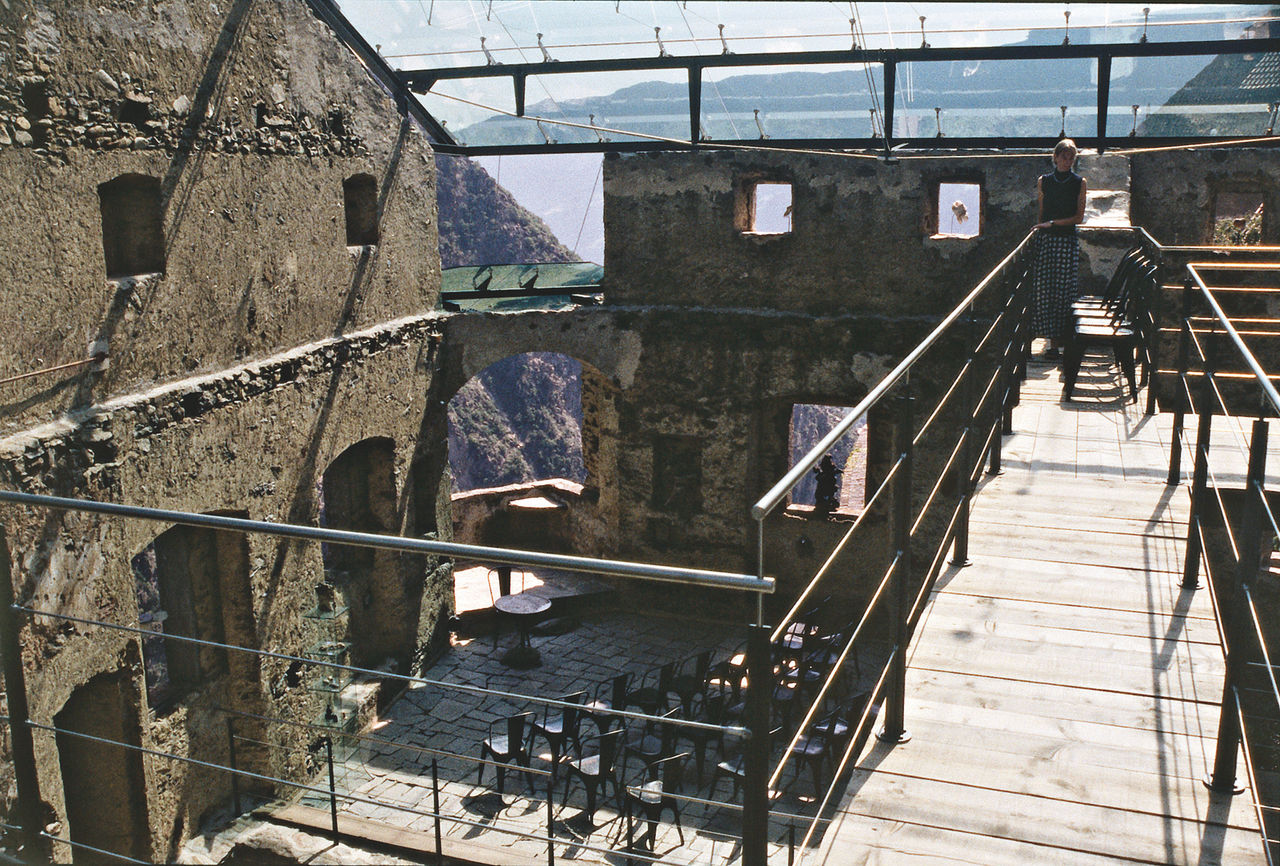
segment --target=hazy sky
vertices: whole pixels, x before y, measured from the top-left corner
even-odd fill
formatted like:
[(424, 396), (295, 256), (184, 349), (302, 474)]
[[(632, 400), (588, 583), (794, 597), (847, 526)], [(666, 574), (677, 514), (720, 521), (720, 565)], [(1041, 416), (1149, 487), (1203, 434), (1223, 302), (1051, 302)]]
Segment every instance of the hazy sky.
[[(541, 61), (538, 33), (549, 56), (558, 60), (657, 55), (659, 38), (672, 55), (720, 54), (720, 24), (727, 45), (735, 54), (849, 48), (853, 38), (849, 18), (856, 18), (861, 32), (860, 44), (868, 48), (919, 46), (924, 15), (924, 36), (933, 47), (988, 45), (1022, 41), (1033, 28), (1056, 36), (1070, 28), (1103, 27), (1114, 41), (1136, 40), (1142, 33), (1144, 5), (1151, 9), (1149, 39), (1178, 40), (1176, 21), (1244, 18), (1266, 14), (1266, 5), (1127, 3), (976, 3), (692, 2), (621, 0), (339, 0), (342, 11), (395, 68), (419, 68), (481, 65), (486, 63), (480, 40), (496, 62)], [(636, 81), (635, 76), (560, 76), (530, 78), (529, 102), (604, 94)], [(515, 108), (508, 81), (442, 82), (436, 90), (508, 110)], [(423, 102), (455, 131), (492, 115), (484, 110), (429, 96)], [(1244, 25), (1225, 25), (1223, 36), (1235, 36)]]

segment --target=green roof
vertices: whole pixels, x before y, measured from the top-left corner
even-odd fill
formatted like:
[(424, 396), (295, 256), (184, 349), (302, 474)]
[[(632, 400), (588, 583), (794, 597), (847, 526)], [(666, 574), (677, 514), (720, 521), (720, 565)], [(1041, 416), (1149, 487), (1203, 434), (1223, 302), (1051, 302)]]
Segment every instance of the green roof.
[(576, 290), (599, 287), (603, 277), (603, 267), (589, 262), (565, 263), (517, 264), (472, 266), (446, 269), (442, 273), (441, 295), (459, 292), (484, 292), (515, 291), (544, 292), (549, 289)]

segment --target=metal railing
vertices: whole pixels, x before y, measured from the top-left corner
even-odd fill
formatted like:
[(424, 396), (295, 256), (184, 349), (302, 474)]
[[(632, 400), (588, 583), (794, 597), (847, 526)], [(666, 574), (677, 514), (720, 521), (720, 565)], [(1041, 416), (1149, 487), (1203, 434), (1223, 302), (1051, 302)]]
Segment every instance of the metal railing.
[[(63, 843), (132, 863), (132, 857), (43, 833), (38, 815), (39, 793), (34, 771), (33, 731), (92, 739), (162, 759), (169, 759), (271, 785), (287, 786), (329, 798), (333, 833), (338, 836), (338, 801), (392, 805), (335, 790), (333, 783), (333, 757), (329, 756), (329, 788), (254, 772), (233, 765), (162, 752), (41, 723), (28, 715), (17, 615), (45, 618), (118, 632), (143, 639), (156, 638), (224, 652), (237, 653), (419, 687), (426, 686), (502, 699), (511, 703), (558, 708), (574, 706), (565, 700), (359, 667), (330, 660), (249, 647), (173, 633), (158, 633), (148, 628), (79, 617), (19, 604), (14, 600), (7, 545), (0, 534), (0, 648), (3, 660), (18, 789), (16, 833), (25, 850), (36, 850), (39, 841)], [(0, 491), (0, 502), (47, 509), (99, 514), (241, 533), (259, 533), (277, 537), (538, 568), (544, 568), (753, 593), (761, 597), (774, 591), (774, 579), (760, 576), (417, 539), (7, 491)], [(720, 725), (695, 719), (673, 718), (619, 708), (603, 713), (615, 719), (707, 732), (723, 737), (751, 739), (751, 731), (739, 725)], [(552, 799), (548, 791), (547, 805), (549, 822), (545, 834), (471, 821), (476, 826), (545, 843), (549, 862), (554, 863), (556, 845), (617, 855), (615, 849), (557, 837), (551, 819)], [(442, 814), (438, 807), (421, 813), (437, 821), (468, 824), (468, 819)], [(771, 813), (765, 814), (758, 840), (763, 858)], [(516, 768), (521, 771), (554, 779), (554, 770)], [(630, 859), (658, 862), (662, 859), (628, 851)], [(229, 748), (237, 741), (234, 731), (229, 736)]]
[[(891, 648), (862, 706), (847, 706), (849, 733), (843, 752), (832, 761), (836, 768), (800, 846), (802, 862), (824, 813), (882, 706), (883, 726), (876, 736), (891, 742), (905, 739), (904, 701), (907, 648), (950, 549), (954, 566), (968, 562), (968, 508), (985, 463), (993, 474), (1000, 471), (1002, 434), (1012, 433), (1012, 416), (1031, 343), (1026, 266), (1032, 235), (1028, 236), (823, 438), (751, 508), (757, 524), (759, 576), (766, 571), (766, 523), (790, 493), (833, 447), (874, 411), (893, 425), (893, 458), (856, 519), (847, 528), (767, 636), (773, 650), (812, 624), (802, 624), (803, 611), (824, 593), (850, 591), (852, 550), (863, 563), (861, 577), (869, 577), (870, 599), (840, 638), (835, 657), (791, 731), (762, 791), (778, 784), (806, 738), (816, 737), (815, 723), (847, 679), (847, 661), (876, 624), (888, 631)], [(916, 412), (913, 391), (928, 392), (928, 388), (912, 385), (912, 371), (921, 371), (938, 396), (925, 412)], [(872, 524), (888, 527), (887, 538), (871, 537)], [(884, 567), (869, 571), (866, 563), (873, 559)]]
[[(1280, 687), (1271, 657), (1278, 635), (1262, 611), (1274, 612), (1277, 599), (1265, 586), (1272, 552), (1280, 543), (1279, 504), (1267, 492), (1269, 418), (1280, 416), (1280, 396), (1270, 375), (1222, 304), (1208, 274), (1226, 274), (1236, 278), (1262, 277), (1262, 287), (1280, 298), (1280, 263), (1198, 261), (1187, 264), (1177, 374), (1179, 392), (1167, 483), (1180, 483), (1182, 451), (1194, 456), (1182, 588), (1185, 593), (1207, 586), (1214, 609), (1226, 666), (1213, 768), (1205, 784), (1218, 793), (1242, 793), (1246, 787), (1238, 777), (1237, 755), (1242, 752), (1268, 864), (1280, 859), (1280, 808), (1263, 800), (1280, 803), (1280, 790), (1259, 791), (1278, 755), (1261, 763), (1260, 749), (1275, 751), (1276, 734), (1280, 732)], [(1184, 418), (1189, 413), (1198, 422), (1194, 439), (1185, 431)], [(1214, 427), (1228, 434), (1226, 445), (1213, 446)], [(1264, 336), (1280, 336), (1280, 332), (1262, 330)], [(1254, 411), (1241, 411), (1240, 406), (1251, 404)]]

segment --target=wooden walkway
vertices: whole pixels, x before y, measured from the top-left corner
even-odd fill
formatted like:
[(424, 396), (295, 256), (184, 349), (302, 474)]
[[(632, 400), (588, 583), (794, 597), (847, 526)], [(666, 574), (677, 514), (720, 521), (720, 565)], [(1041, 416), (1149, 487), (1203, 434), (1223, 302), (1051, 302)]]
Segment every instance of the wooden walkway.
[(891, 747), (871, 739), (819, 851), (805, 861), (835, 864), (1249, 864), (1266, 862), (1249, 793), (1235, 798), (1211, 793), (1200, 783), (1212, 764), (1224, 667), (1208, 591), (1182, 592), (1179, 588), (1187, 510), (1186, 487), (1165, 487), (1171, 418), (1143, 416), (1139, 406), (1120, 404), (1113, 390), (1078, 391), (1076, 403), (1060, 404), (1057, 369), (1034, 362), (1005, 452), (1005, 473), (985, 481), (973, 507), (970, 567), (945, 571), (911, 650), (905, 720), (911, 741)]

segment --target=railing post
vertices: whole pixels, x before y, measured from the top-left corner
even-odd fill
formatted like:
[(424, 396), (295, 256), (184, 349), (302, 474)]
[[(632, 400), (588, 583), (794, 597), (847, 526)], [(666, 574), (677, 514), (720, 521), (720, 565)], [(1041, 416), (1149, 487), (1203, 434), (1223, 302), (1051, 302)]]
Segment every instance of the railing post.
[[(1181, 479), (1181, 460), (1182, 440), (1187, 404), (1186, 394), (1187, 386), (1186, 377), (1188, 372), (1191, 338), (1191, 329), (1190, 316), (1194, 287), (1192, 280), (1189, 276), (1185, 281), (1182, 302), (1182, 320), (1179, 335), (1177, 366), (1177, 392), (1175, 396), (1171, 446), (1170, 464), (1166, 484), (1171, 485), (1177, 484)], [(1154, 372), (1153, 372), (1149, 390), (1155, 390)]]
[(437, 864), (443, 864), (441, 819), (439, 793), (438, 766), (438, 759), (434, 756), (431, 763), (433, 803), (433, 818), (435, 837), (435, 849)]
[(1201, 527), (1201, 517), (1207, 483), (1207, 468), (1213, 412), (1212, 402), (1214, 394), (1213, 367), (1206, 340), (1200, 405), (1197, 409), (1198, 417), (1198, 427), (1185, 557), (1181, 589), (1196, 589), (1199, 585), (1198, 579), (1202, 552)]
[(235, 719), (233, 716), (227, 716), (228, 752), (231, 781), (232, 799), (234, 813), (237, 817), (242, 813), (240, 796), (239, 777), (237, 770)]
[(339, 841), (338, 819), (336, 799), (336, 780), (335, 776), (333, 740), (331, 735), (326, 735), (324, 739), (326, 748), (330, 796), (331, 828), (334, 841)]
[(554, 822), (553, 803), (555, 782), (554, 765), (553, 769), (548, 778), (547, 787), (546, 828), (548, 843), (548, 849), (547, 854), (548, 866), (555, 866), (554, 837)]
[[(962, 442), (959, 452), (960, 470), (957, 474), (959, 486), (959, 499), (951, 565), (962, 567), (971, 564), (968, 555), (970, 505), (973, 487), (973, 444), (974, 427), (976, 408), (974, 400), (973, 375), (978, 363), (979, 347), (976, 343), (969, 355), (967, 369), (962, 374), (965, 380), (961, 390), (965, 415), (965, 425), (961, 434)], [(974, 320), (971, 307), (968, 319), (969, 329), (972, 333)]]
[(48, 860), (48, 843), (38, 835), (42, 827), (39, 817), (40, 792), (31, 730), (28, 724), (29, 712), (20, 641), (20, 626), (13, 606), (15, 602), (10, 565), (10, 553), (3, 524), (0, 524), (0, 654), (3, 658), (4, 681), (16, 791), (15, 816), (20, 827), (21, 859), (25, 862), (43, 862)]
[(990, 449), (988, 474), (993, 476), (1002, 473), (1002, 447), (1003, 436), (1012, 432), (1012, 414), (1015, 382), (1014, 367), (1014, 355), (1019, 336), (1017, 308), (1018, 298), (1018, 284), (1015, 283), (1001, 315), (1005, 317), (1007, 333), (1000, 361), (1000, 401), (998, 409), (999, 415), (993, 422)]
[(760, 623), (748, 626), (747, 659), (748, 674), (747, 717), (749, 736), (745, 752), (743, 818), (742, 836), (743, 840), (742, 857), (743, 866), (767, 866), (767, 849), (769, 757), (769, 704), (774, 682), (769, 639), (770, 629)]
[(894, 480), (892, 514), (892, 532), (897, 561), (893, 610), (894, 614), (895, 644), (889, 675), (886, 683), (885, 724), (876, 736), (883, 742), (904, 743), (910, 738), (905, 727), (905, 684), (907, 645), (910, 638), (907, 622), (909, 616), (908, 591), (911, 574), (911, 514), (913, 431), (912, 399), (909, 392), (900, 398), (894, 432), (894, 450), (902, 461)]
[(1268, 425), (1264, 419), (1256, 419), (1253, 424), (1250, 446), (1246, 491), (1236, 536), (1239, 554), (1231, 599), (1222, 604), (1227, 642), (1226, 667), (1214, 764), (1206, 785), (1214, 791), (1240, 793), (1245, 789), (1237, 780), (1237, 759), (1241, 730), (1236, 691), (1240, 668), (1245, 662), (1244, 645), (1248, 631), (1247, 589), (1257, 577), (1261, 561), (1261, 539), (1265, 506), (1265, 474)]

